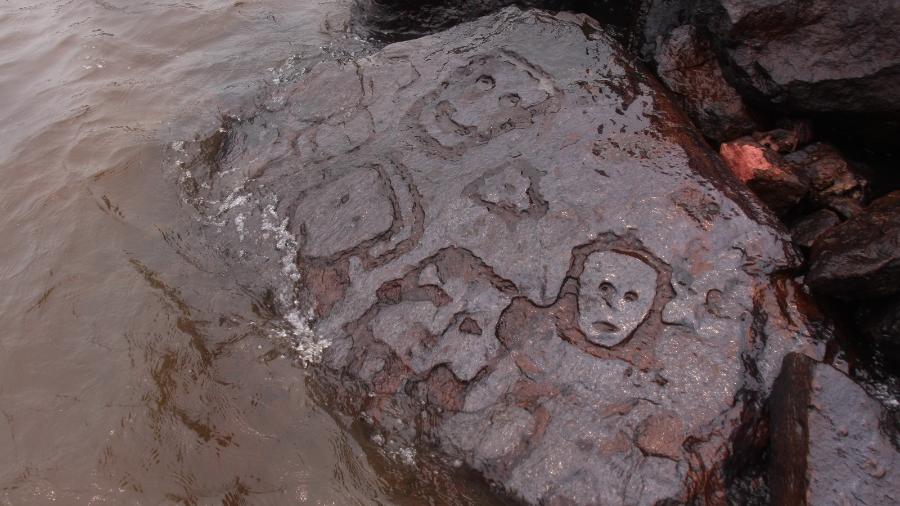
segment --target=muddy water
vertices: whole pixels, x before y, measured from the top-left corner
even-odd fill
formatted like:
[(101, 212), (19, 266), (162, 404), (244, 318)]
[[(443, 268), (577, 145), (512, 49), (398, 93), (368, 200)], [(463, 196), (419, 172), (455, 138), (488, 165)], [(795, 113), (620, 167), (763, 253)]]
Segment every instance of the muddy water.
[(195, 248), (184, 248), (195, 212), (186, 204), (169, 169), (171, 145), (216, 129), (222, 114), (279, 80), (293, 78), (305, 62), (327, 57), (337, 44), (360, 45), (343, 32), (349, 8), (341, 2), (313, 0), (195, 1), (112, 0), (5, 0), (0, 6), (0, 402), (0, 504), (173, 504), (376, 504), (440, 502), (411, 469), (384, 458), (353, 434), (354, 424), (322, 410), (287, 342), (279, 339), (260, 295), (246, 290)]

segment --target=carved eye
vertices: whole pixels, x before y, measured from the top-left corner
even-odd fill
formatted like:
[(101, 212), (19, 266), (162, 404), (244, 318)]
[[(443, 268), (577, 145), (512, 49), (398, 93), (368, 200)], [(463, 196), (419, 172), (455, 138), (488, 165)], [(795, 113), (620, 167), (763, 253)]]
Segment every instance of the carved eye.
[(633, 302), (637, 300), (638, 300), (638, 295), (636, 292), (630, 291), (625, 293), (623, 297), (626, 302)]
[(495, 83), (494, 79), (490, 76), (486, 75), (481, 75), (483, 76), (478, 77), (476, 81), (477, 86), (483, 91), (487, 91), (495, 87)]
[(608, 282), (604, 282), (600, 284), (599, 289), (601, 293), (605, 295), (614, 293), (615, 291), (615, 286)]

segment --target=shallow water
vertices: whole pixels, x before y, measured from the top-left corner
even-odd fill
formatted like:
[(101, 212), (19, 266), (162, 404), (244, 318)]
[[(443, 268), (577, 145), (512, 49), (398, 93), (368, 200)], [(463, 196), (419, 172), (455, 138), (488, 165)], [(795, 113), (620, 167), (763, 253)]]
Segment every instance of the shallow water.
[(179, 141), (216, 131), (223, 113), (238, 107), (275, 82), (297, 75), (305, 62), (331, 57), (335, 47), (361, 45), (345, 32), (351, 10), (340, 0), (175, 1), (127, 0), (5, 0), (0, 7), (0, 235), (0, 504), (172, 504), (422, 504), (471, 500), (443, 498), (409, 467), (381, 457), (362, 437), (353, 437), (356, 425), (324, 412), (304, 380), (304, 373), (261, 294), (248, 290), (202, 254), (187, 234), (196, 213), (178, 190), (171, 161)]

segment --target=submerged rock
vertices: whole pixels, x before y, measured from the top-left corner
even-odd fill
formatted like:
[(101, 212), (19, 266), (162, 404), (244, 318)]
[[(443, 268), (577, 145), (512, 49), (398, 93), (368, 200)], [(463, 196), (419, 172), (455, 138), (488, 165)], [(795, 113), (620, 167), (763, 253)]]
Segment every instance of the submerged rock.
[[(192, 168), (193, 188), (211, 202), (226, 201), (239, 187), (241, 195), (273, 192), (279, 199), (269, 209), (297, 240), (287, 257), (296, 269), (296, 298), (312, 329), (329, 346), (315, 377), (343, 410), (364, 414), (380, 434), (473, 469), (527, 504), (656, 504), (669, 501), (719, 502), (728, 484), (724, 467), (774, 381), (784, 354), (807, 344), (808, 329), (793, 300), (795, 289), (777, 273), (797, 266), (798, 258), (784, 230), (723, 165), (653, 79), (630, 64), (623, 50), (587, 17), (507, 10), (439, 34), (388, 46), (376, 55), (347, 64), (322, 64), (234, 126), (208, 180), (203, 165)], [(252, 261), (255, 242), (224, 226), (214, 238)], [(232, 209), (223, 203), (216, 216), (228, 225)], [(278, 262), (254, 260), (261, 270)]]
[(820, 293), (844, 299), (865, 299), (882, 297), (900, 293), (900, 192), (894, 192), (873, 202), (863, 213), (832, 228), (814, 243), (811, 253), (811, 266), (806, 281), (812, 288)]
[(895, 443), (896, 431), (880, 404), (868, 396), (862, 388), (842, 373), (827, 365), (818, 363), (803, 355), (792, 353), (786, 357), (770, 401), (771, 425), (771, 447), (769, 485), (773, 505), (834, 504), (883, 505), (900, 502), (900, 453)]

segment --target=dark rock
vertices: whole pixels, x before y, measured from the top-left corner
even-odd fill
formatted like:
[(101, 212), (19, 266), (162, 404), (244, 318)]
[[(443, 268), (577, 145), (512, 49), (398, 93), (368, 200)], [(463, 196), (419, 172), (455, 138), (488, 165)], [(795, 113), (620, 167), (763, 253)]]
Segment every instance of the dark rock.
[(399, 0), (355, 0), (355, 18), (363, 31), (380, 39), (390, 41), (399, 41), (434, 33), (497, 11), (505, 7), (514, 5), (524, 8), (534, 7), (556, 11), (572, 11), (586, 13), (602, 21), (609, 31), (618, 29), (624, 37), (624, 30), (632, 28), (639, 5), (637, 1), (602, 0)]
[(810, 248), (817, 238), (842, 221), (836, 213), (827, 209), (821, 209), (796, 220), (790, 227), (791, 235), (795, 244), (806, 248)]
[(877, 0), (850, 2), (832, 0), (644, 0), (643, 17), (639, 25), (644, 34), (642, 54), (653, 56), (658, 37), (683, 24), (692, 24), (710, 35), (726, 68), (729, 78), (742, 93), (758, 102), (778, 109), (799, 112), (863, 113), (882, 115), (900, 112), (900, 11), (896, 2)]
[(885, 505), (900, 502), (900, 453), (883, 425), (888, 419), (881, 405), (848, 377), (828, 365), (818, 363), (803, 355), (792, 353), (786, 357), (770, 398), (771, 434), (769, 486), (773, 505), (836, 504)]
[(806, 195), (808, 187), (804, 180), (796, 175), (794, 167), (784, 161), (778, 153), (748, 138), (744, 138), (721, 144), (720, 155), (732, 172), (752, 190), (764, 202), (774, 211), (779, 214), (785, 214)]
[(856, 321), (864, 337), (889, 361), (895, 366), (900, 365), (900, 296), (895, 296), (883, 301), (868, 301), (857, 310)]
[(805, 121), (792, 121), (788, 127), (764, 132), (755, 132), (752, 136), (755, 141), (768, 148), (781, 154), (785, 154), (795, 151), (800, 147), (812, 141), (812, 130), (810, 124)]
[(844, 299), (862, 299), (882, 297), (900, 292), (900, 192), (894, 192), (873, 202), (864, 212), (834, 227), (816, 241), (811, 250), (811, 269), (805, 281), (817, 292)]
[[(791, 286), (778, 273), (798, 266), (798, 255), (773, 216), (736, 180), (655, 81), (629, 63), (624, 50), (587, 17), (510, 9), (442, 33), (385, 47), (381, 53), (346, 65), (322, 63), (291, 88), (275, 90), (284, 105), (249, 114), (230, 130), (219, 172), (188, 164), (198, 207), (213, 216), (210, 235), (224, 251), (242, 252), (233, 275), (249, 270), (248, 286), (283, 268), (298, 283), (275, 300), (295, 329), (289, 335), (304, 358), (312, 360), (328, 344), (314, 377), (336, 393), (328, 398), (352, 414), (361, 414), (386, 438), (473, 469), (528, 504), (647, 504), (724, 501), (730, 457), (777, 375), (783, 354), (808, 344), (808, 331)], [(256, 227), (285, 239), (275, 251), (262, 250), (262, 237), (241, 234)], [(244, 195), (262, 210), (233, 204)]]
[(674, 29), (659, 42), (656, 52), (657, 73), (666, 86), (678, 95), (679, 100), (705, 136), (719, 142), (736, 138), (754, 131), (755, 124), (741, 98), (731, 85), (726, 82), (716, 57), (706, 41), (700, 37), (692, 26), (686, 25)]
[(809, 198), (814, 204), (830, 208), (847, 219), (861, 211), (867, 192), (868, 184), (866, 179), (857, 173), (851, 165), (834, 147), (824, 143), (815, 143), (784, 156), (784, 160), (793, 166), (796, 173), (801, 174), (810, 184)]

